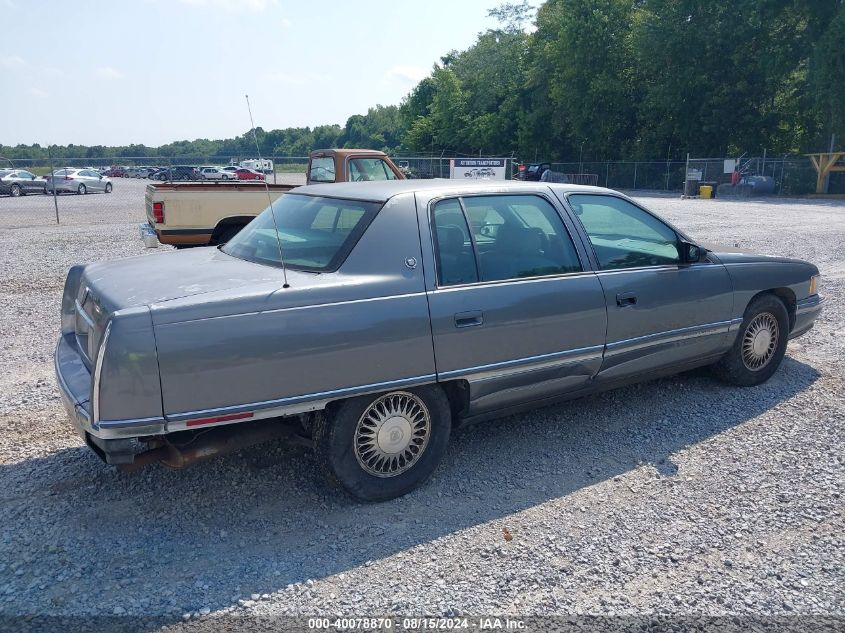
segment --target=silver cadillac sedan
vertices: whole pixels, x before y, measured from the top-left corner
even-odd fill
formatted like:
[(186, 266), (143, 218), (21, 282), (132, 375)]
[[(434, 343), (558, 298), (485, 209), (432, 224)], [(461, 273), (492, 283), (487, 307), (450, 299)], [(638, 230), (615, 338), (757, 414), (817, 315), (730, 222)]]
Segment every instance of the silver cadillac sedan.
[(444, 456), (452, 429), (465, 424), (699, 366), (710, 366), (717, 377), (744, 388), (765, 382), (780, 366), (788, 340), (809, 331), (821, 310), (818, 268), (802, 260), (711, 250), (622, 194), (598, 187), (521, 182), (468, 181), (392, 181), (305, 186), (283, 195), (226, 245), (71, 267), (65, 285), (55, 366), (64, 402), (79, 433), (104, 461), (130, 471), (156, 461), (175, 468), (286, 434), (310, 445), (328, 478), (362, 500), (384, 500), (407, 493), (428, 478)]

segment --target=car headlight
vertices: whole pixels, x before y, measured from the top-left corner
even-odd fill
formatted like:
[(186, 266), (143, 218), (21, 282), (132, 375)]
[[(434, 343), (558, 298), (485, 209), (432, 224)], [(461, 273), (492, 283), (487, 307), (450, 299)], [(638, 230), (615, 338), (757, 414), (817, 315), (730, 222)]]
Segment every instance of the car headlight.
[(809, 295), (817, 294), (818, 282), (821, 275), (813, 275), (810, 280), (809, 291)]

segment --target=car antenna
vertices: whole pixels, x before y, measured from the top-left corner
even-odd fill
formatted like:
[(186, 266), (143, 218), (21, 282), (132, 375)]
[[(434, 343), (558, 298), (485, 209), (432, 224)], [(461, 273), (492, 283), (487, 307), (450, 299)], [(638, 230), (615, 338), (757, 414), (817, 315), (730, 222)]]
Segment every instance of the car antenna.
[[(290, 287), (287, 279), (286, 266), (283, 255), (282, 241), (280, 237), (273, 207), (273, 203), (265, 173), (264, 184), (268, 199), (270, 212), (276, 234), (278, 250), (283, 272), (284, 281), (283, 286), (285, 289)], [(263, 161), (256, 133), (248, 94), (245, 95), (251, 124), (251, 129), (257, 152), (259, 164), (263, 173)]]

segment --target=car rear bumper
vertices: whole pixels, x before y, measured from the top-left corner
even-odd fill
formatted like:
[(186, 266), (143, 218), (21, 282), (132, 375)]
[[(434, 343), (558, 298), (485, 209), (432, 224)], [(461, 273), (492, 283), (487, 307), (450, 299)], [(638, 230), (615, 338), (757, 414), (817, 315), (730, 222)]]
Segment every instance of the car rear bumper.
[[(54, 366), (62, 401), (74, 427), (89, 445), (95, 444), (106, 455), (123, 452), (124, 440), (164, 433), (164, 419), (160, 417), (153, 418), (118, 420), (93, 420), (91, 401), (92, 385), (93, 377), (75, 346), (72, 334), (60, 336), (54, 355)], [(108, 463), (126, 463), (107, 458)]]
[(798, 301), (796, 305), (796, 312), (795, 323), (789, 336), (790, 339), (800, 336), (810, 330), (813, 326), (815, 321), (822, 311), (823, 307), (824, 299), (818, 295), (813, 295), (805, 299)]
[(84, 437), (86, 433), (92, 431), (90, 398), (92, 377), (90, 372), (83, 362), (81, 357), (71, 344), (70, 335), (62, 335), (59, 340), (54, 355), (54, 365), (58, 384), (62, 401), (69, 416), (78, 433)]

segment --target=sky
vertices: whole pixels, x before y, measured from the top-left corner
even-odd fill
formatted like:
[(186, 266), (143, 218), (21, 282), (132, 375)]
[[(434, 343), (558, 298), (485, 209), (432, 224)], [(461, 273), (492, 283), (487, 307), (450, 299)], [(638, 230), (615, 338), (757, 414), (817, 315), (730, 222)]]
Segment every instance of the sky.
[(256, 125), (268, 129), (338, 123), (377, 104), (396, 105), (447, 51), (470, 47), (479, 33), (496, 25), (486, 14), (503, 0), (325, 0), (321, 2), (297, 0), (73, 0), (0, 0), (0, 19), (4, 25), (0, 39), (0, 145), (39, 144), (123, 145), (133, 143), (156, 146), (177, 140), (232, 138), (251, 128), (244, 95), (248, 93)]

